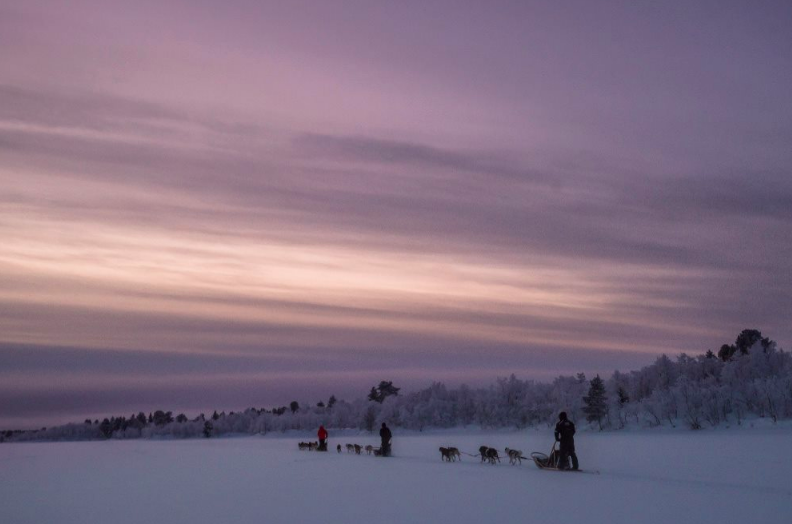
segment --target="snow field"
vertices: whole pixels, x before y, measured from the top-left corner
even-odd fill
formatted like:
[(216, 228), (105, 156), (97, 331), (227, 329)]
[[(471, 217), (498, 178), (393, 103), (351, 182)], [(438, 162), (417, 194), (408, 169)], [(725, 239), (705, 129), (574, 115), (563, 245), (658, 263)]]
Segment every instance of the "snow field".
[(11, 524), (160, 523), (359, 523), (468, 523), (507, 522), (666, 523), (786, 523), (792, 522), (792, 429), (781, 428), (709, 432), (651, 431), (625, 433), (579, 433), (576, 442), (582, 469), (599, 470), (601, 475), (540, 471), (531, 463), (511, 467), (503, 456), (498, 466), (480, 464), (478, 458), (463, 456), (462, 463), (441, 463), (438, 446), (454, 446), (474, 455), (481, 444), (497, 448), (502, 455), (504, 448), (547, 452), (552, 444), (552, 431), (401, 434), (394, 432), (394, 457), (386, 458), (335, 452), (336, 443), (379, 444), (374, 436), (330, 436), (330, 453), (298, 451), (297, 442), (309, 438), (257, 437), (156, 441), (143, 440), (66, 443), (0, 444), (0, 522)]

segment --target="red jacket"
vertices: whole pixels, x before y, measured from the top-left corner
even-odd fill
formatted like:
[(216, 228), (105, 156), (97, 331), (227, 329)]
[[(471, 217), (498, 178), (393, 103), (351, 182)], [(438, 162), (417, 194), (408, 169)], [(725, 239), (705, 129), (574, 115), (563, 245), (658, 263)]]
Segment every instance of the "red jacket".
[(328, 434), (324, 427), (322, 426), (321, 425), (318, 431), (318, 438), (319, 440), (323, 440), (327, 439), (328, 435)]

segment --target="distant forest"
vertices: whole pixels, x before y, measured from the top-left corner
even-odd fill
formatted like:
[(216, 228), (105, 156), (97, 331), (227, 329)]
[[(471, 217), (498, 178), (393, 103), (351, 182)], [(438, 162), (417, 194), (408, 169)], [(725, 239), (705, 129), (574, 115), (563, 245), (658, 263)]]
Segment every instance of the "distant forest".
[(321, 424), (329, 428), (350, 428), (371, 431), (383, 421), (394, 427), (416, 430), (474, 425), (486, 428), (521, 428), (554, 424), (560, 411), (566, 411), (577, 425), (587, 424), (594, 429), (621, 429), (628, 426), (639, 427), (677, 426), (698, 429), (729, 423), (742, 424), (747, 417), (769, 418), (773, 421), (792, 418), (792, 356), (758, 330), (746, 329), (740, 333), (733, 344), (724, 344), (718, 351), (696, 356), (682, 354), (674, 359), (662, 354), (653, 364), (629, 373), (615, 371), (606, 381), (597, 376), (590, 380), (582, 373), (575, 376), (560, 376), (550, 383), (521, 380), (512, 375), (486, 388), (457, 387), (449, 388), (439, 382), (415, 392), (403, 394), (390, 382), (384, 381), (372, 388), (367, 397), (348, 402), (333, 397), (309, 406), (293, 401), (290, 405), (270, 409), (250, 408), (240, 412), (202, 414), (194, 418), (161, 410), (69, 424), (35, 430), (8, 430), (0, 432), (0, 441), (77, 440), (213, 437), (234, 434), (262, 434), (292, 430), (315, 430)]

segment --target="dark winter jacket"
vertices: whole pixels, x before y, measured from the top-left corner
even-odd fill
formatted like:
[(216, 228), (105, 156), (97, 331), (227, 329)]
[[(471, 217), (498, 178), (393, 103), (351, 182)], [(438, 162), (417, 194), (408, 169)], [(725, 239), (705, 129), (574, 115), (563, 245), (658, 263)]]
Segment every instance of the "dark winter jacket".
[(385, 427), (381, 428), (380, 433), (381, 441), (383, 446), (390, 444), (390, 442), (392, 438), (392, 434), (389, 428)]
[(560, 442), (560, 450), (565, 451), (574, 452), (574, 444), (575, 424), (568, 420), (560, 420), (555, 427), (555, 437), (556, 441)]

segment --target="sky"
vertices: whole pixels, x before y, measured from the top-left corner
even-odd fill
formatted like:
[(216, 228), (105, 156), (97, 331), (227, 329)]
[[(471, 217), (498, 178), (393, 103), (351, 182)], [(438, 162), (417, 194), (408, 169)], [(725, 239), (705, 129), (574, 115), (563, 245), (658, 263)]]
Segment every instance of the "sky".
[(561, 374), (637, 369), (663, 354), (699, 354), (729, 342), (744, 328), (756, 328), (788, 349), (792, 339), (792, 3), (786, 1), (406, 1), (52, 2), (0, 0), (0, 427), (30, 427), (143, 410), (204, 411), (361, 397), (379, 380), (392, 380), (406, 391), (432, 383), (487, 385), (508, 374), (545, 381)]

